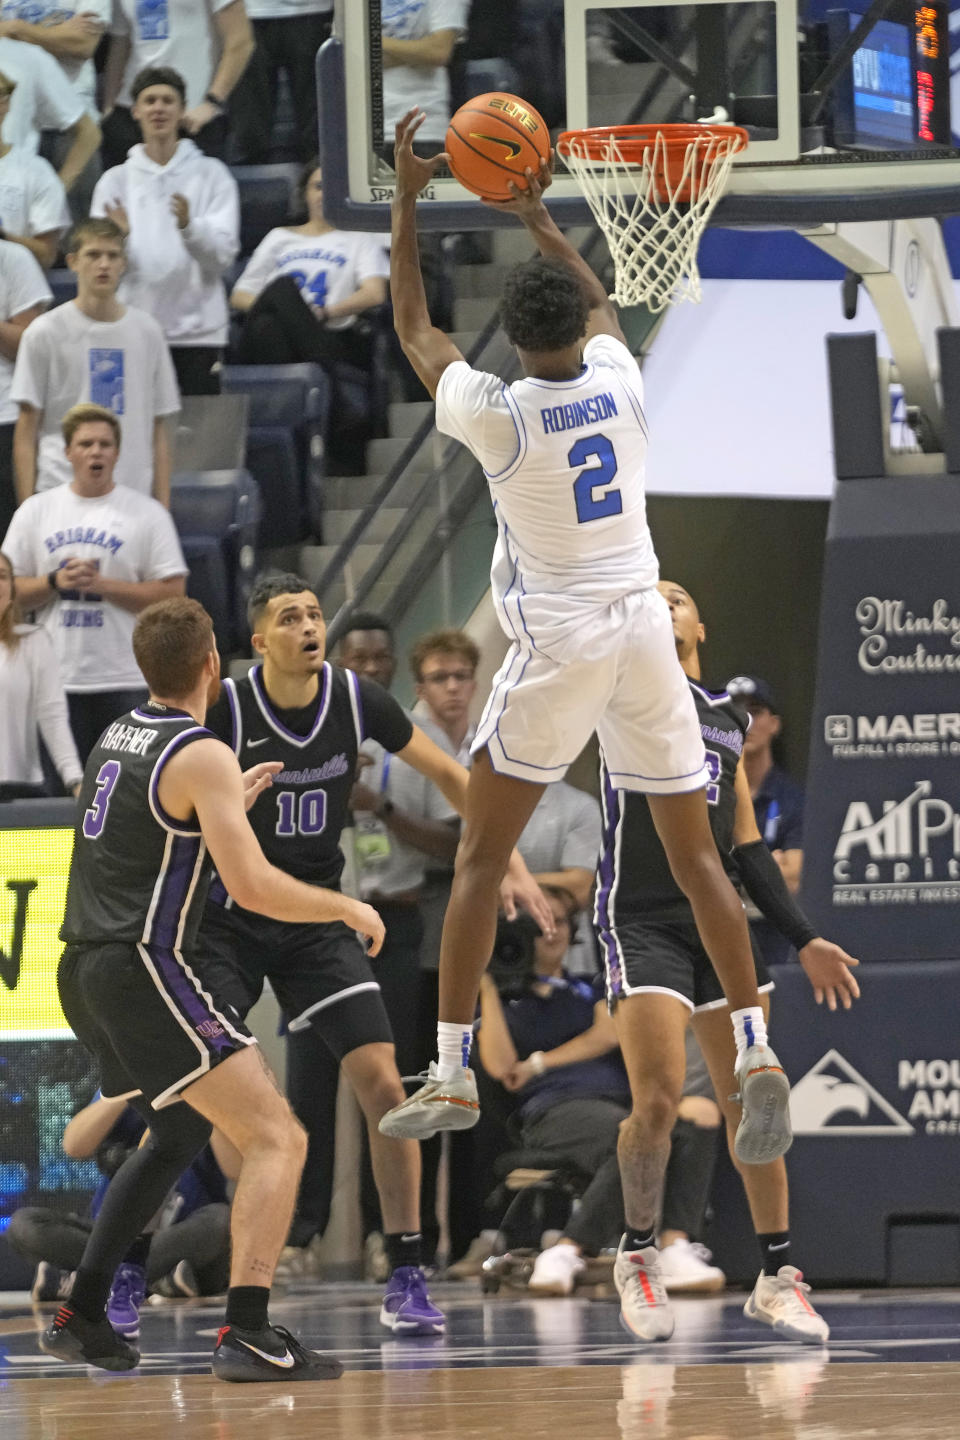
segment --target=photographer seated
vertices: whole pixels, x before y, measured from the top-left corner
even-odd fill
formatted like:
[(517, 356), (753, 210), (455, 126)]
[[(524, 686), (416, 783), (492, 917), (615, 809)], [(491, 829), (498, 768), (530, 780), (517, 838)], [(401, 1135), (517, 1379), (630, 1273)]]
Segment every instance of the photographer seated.
[[(238, 1174), (238, 1157), (225, 1138), (215, 1131), (210, 1142), (180, 1177), (146, 1233), (139, 1237), (114, 1276), (107, 1313), (113, 1328), (133, 1339), (139, 1332), (139, 1315), (147, 1290), (171, 1298), (218, 1294), (226, 1290), (229, 1277), (230, 1227), (227, 1179)], [(11, 1218), (6, 1237), (14, 1251), (37, 1266), (31, 1297), (38, 1302), (66, 1299), (111, 1178), (144, 1139), (146, 1128), (140, 1114), (122, 1098), (104, 1098), (98, 1094), (69, 1121), (63, 1135), (63, 1149), (72, 1159), (95, 1159), (102, 1178), (90, 1200), (87, 1217), (37, 1206), (18, 1209)]]
[[(557, 924), (553, 939), (538, 934), (529, 949), (530, 963), (525, 967), (521, 944), (514, 965), (493, 964), (481, 982), (478, 1045), (481, 1062), (488, 1075), (517, 1096), (522, 1145), (592, 1177), (558, 1243), (538, 1256), (529, 1289), (544, 1294), (570, 1294), (588, 1256), (616, 1243), (625, 1221), (617, 1152), (619, 1128), (630, 1112), (629, 1087), (612, 1020), (597, 988), (584, 979), (566, 975), (563, 967), (577, 910), (573, 897), (562, 888), (544, 885)], [(723, 1274), (689, 1238), (699, 1232), (713, 1168), (720, 1122), (720, 1112), (691, 1072), (673, 1135), (663, 1211), (663, 1242), (674, 1255), (675, 1285), (665, 1271), (668, 1288), (715, 1289), (725, 1284)]]

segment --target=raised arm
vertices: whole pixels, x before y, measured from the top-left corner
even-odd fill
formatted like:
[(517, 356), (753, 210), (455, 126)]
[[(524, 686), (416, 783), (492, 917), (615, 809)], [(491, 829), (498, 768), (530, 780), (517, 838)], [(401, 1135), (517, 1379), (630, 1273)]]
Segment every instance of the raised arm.
[(431, 397), (435, 397), (440, 377), (449, 365), (465, 358), (445, 333), (433, 325), (430, 319), (422, 277), (417, 243), (416, 198), (433, 177), (436, 170), (447, 158), (443, 153), (425, 160), (413, 152), (414, 137), (426, 116), (416, 108), (407, 113), (396, 126), (395, 139), (396, 190), (392, 206), (392, 229), (390, 286), (394, 315), (394, 326), (403, 350)]
[(528, 188), (524, 190), (509, 181), (513, 199), (501, 202), (483, 201), (492, 209), (514, 214), (524, 225), (541, 254), (564, 260), (578, 275), (586, 295), (590, 311), (586, 333), (586, 340), (598, 334), (608, 334), (626, 344), (616, 310), (597, 276), (572, 244), (567, 240), (550, 215), (542, 196), (552, 181), (551, 158), (541, 163), (539, 175), (528, 166), (525, 172)]

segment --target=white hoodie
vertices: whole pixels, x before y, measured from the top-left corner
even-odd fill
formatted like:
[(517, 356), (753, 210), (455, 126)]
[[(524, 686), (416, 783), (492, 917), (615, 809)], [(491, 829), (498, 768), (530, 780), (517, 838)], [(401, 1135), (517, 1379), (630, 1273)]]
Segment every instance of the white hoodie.
[[(150, 312), (159, 323), (170, 346), (222, 346), (227, 342), (228, 310), (223, 275), (239, 251), (239, 196), (235, 180), (223, 162), (205, 156), (191, 139), (181, 139), (171, 160), (164, 166), (149, 159), (141, 143), (131, 148), (126, 162), (105, 172), (96, 185), (91, 205), (91, 215), (103, 216), (118, 203), (124, 206), (131, 226), (126, 248), (128, 267), (119, 292), (120, 300)], [(178, 228), (171, 204), (174, 194), (181, 194), (188, 200), (190, 220), (184, 231)]]

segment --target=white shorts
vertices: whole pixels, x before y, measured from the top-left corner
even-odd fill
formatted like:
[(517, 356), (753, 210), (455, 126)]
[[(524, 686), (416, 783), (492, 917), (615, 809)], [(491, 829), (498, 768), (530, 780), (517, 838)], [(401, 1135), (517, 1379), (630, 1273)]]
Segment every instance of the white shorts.
[(613, 787), (653, 794), (681, 793), (704, 787), (708, 779), (699, 721), (687, 680), (678, 660), (668, 605), (655, 588), (632, 594), (599, 612), (583, 634), (582, 656), (561, 664), (534, 648), (513, 643), (495, 680), (471, 749), (475, 753), (486, 746), (495, 772), (538, 783), (560, 780), (596, 730)]

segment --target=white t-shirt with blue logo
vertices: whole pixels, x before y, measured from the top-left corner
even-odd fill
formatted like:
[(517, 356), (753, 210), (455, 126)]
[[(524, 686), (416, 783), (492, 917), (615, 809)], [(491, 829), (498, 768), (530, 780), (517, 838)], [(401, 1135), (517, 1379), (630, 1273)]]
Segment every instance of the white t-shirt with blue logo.
[[(2, 0), (0, 7), (0, 19), (7, 21), (17, 20), (31, 25), (50, 26), (62, 24), (80, 14), (99, 20), (106, 30), (111, 18), (112, 0), (78, 0), (64, 4), (57, 0)], [(65, 55), (54, 57), (78, 96), (95, 117), (98, 113), (96, 102), (96, 72), (93, 58), (71, 57)]]
[(108, 322), (92, 320), (72, 301), (38, 318), (25, 331), (19, 347), (11, 391), (12, 400), (43, 410), (37, 457), (37, 491), (73, 481), (60, 428), (63, 415), (75, 404), (90, 401), (113, 411), (121, 422), (122, 442), (114, 477), (116, 483), (150, 495), (153, 487), (153, 420), (179, 412), (180, 399), (170, 354), (160, 326), (153, 317), (129, 305), (119, 320)]
[[(284, 275), (294, 278), (307, 302), (316, 306), (334, 305), (354, 293), (367, 278), (389, 276), (389, 256), (380, 235), (332, 230), (320, 236), (299, 233), (289, 228), (282, 227), (270, 231), (257, 248), (235, 285), (236, 290), (258, 297), (269, 284)], [(345, 329), (354, 323), (356, 316), (347, 316), (328, 323), (330, 329)]]
[(144, 67), (170, 67), (178, 71), (185, 83), (187, 107), (191, 108), (201, 103), (219, 63), (223, 48), (215, 16), (235, 0), (114, 0), (111, 33), (129, 39), (130, 49), (117, 104), (124, 107), (132, 104), (131, 83)]
[[(397, 64), (384, 68), (382, 82), (385, 144), (393, 145), (395, 124), (416, 104), (425, 112), (426, 118), (416, 136), (417, 141), (443, 141), (451, 113), (449, 73), (447, 65)], [(454, 30), (462, 35), (466, 32), (470, 0), (381, 0), (382, 36), (405, 41), (420, 40), (439, 31)]]
[[(2, 546), (17, 576), (47, 575), (71, 559), (94, 559), (100, 572), (113, 579), (129, 582), (156, 581), (188, 573), (172, 517), (157, 501), (117, 485), (105, 495), (91, 498), (78, 495), (70, 485), (33, 495), (16, 509)], [(52, 597), (38, 616), (53, 642), (64, 688), (74, 693), (136, 688), (145, 683), (134, 658), (132, 640), (136, 614), (94, 594)]]

